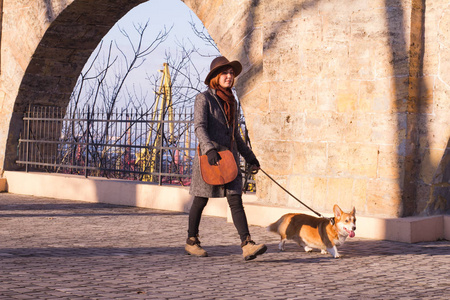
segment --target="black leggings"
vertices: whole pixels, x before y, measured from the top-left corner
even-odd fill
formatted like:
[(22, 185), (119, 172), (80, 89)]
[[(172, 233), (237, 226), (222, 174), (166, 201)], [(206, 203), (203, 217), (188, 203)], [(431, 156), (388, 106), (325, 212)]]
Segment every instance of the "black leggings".
[[(242, 201), (242, 195), (230, 195), (226, 197), (231, 211), (233, 222), (237, 230), (239, 235), (242, 242), (246, 240), (249, 235), (250, 237), (247, 220)], [(198, 234), (201, 217), (204, 208), (208, 202), (208, 198), (195, 196), (194, 198), (192, 206), (189, 213), (189, 218), (188, 237), (196, 237)]]

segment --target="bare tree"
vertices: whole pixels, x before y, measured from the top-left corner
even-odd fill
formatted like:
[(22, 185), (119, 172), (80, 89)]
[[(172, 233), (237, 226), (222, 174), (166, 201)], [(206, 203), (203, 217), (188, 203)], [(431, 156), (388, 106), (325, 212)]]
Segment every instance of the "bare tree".
[[(192, 30), (197, 37), (204, 42), (207, 47), (207, 48), (211, 47), (215, 49), (217, 53), (221, 53), (220, 52), (217, 45), (210, 35), (209, 34), (204, 26), (200, 27), (199, 29), (194, 21), (193, 22), (192, 13), (191, 16), (191, 20), (189, 23), (191, 27)], [(210, 56), (210, 54), (202, 54), (205, 56)]]
[[(143, 25), (133, 25), (133, 35), (120, 27), (120, 31), (127, 42), (127, 47), (121, 47), (117, 41), (112, 41), (106, 50), (102, 41), (89, 64), (80, 75), (69, 106), (68, 113), (75, 121), (75, 112), (81, 109), (85, 113), (84, 121), (80, 122), (73, 121), (66, 129), (65, 137), (73, 139), (75, 146), (70, 149), (71, 155), (64, 155), (78, 160), (82, 163), (93, 165), (100, 169), (114, 169), (114, 164), (127, 160), (119, 157), (131, 157), (128, 150), (117, 154), (114, 149), (124, 145), (141, 145), (145, 140), (140, 157), (159, 154), (147, 150), (156, 143), (155, 137), (161, 138), (161, 144), (174, 146), (184, 143), (186, 147), (190, 147), (187, 137), (193, 138), (188, 125), (191, 115), (179, 113), (178, 117), (186, 119), (186, 123), (175, 123), (170, 134), (166, 134), (149, 120), (149, 116), (158, 113), (155, 105), (161, 74), (147, 72), (145, 85), (129, 82), (130, 76), (134, 71), (145, 66), (144, 62), (167, 38), (172, 28), (161, 30), (151, 42), (146, 42), (144, 36), (149, 27), (149, 21)], [(177, 41), (176, 53), (166, 51), (164, 61), (170, 66), (172, 104), (161, 112), (163, 116), (168, 115), (168, 111), (174, 107), (181, 109), (191, 107), (191, 113), (195, 96), (204, 89), (201, 78), (206, 71), (197, 69), (194, 56), (213, 56), (218, 54), (217, 47), (204, 28), (199, 30), (191, 19), (191, 27), (195, 34), (212, 49), (214, 54), (203, 54), (191, 40)], [(179, 153), (175, 150), (168, 150), (171, 162), (176, 162)], [(114, 127), (112, 119), (127, 123), (125, 127)], [(144, 165), (138, 166), (146, 170), (149, 166), (146, 161), (155, 161), (155, 157), (144, 160)], [(93, 172), (94, 175), (112, 176), (107, 172)], [(103, 122), (93, 122), (100, 117), (105, 117)], [(80, 150), (80, 143), (87, 145), (83, 151)], [(137, 123), (145, 125), (137, 130)], [(130, 117), (131, 110), (136, 113)], [(179, 168), (176, 164), (172, 168)]]
[[(131, 107), (143, 109), (147, 112), (151, 110), (154, 101), (146, 101), (149, 94), (139, 93), (135, 90), (131, 93), (126, 84), (131, 73), (143, 65), (147, 56), (156, 50), (167, 38), (171, 29), (163, 28), (150, 43), (144, 43), (144, 36), (149, 27), (148, 22), (143, 25), (134, 25), (134, 30), (138, 38), (134, 40), (127, 31), (120, 28), (120, 32), (128, 42), (127, 50), (131, 50), (131, 55), (120, 47), (116, 41), (111, 41), (107, 50), (103, 51), (103, 41), (98, 47), (88, 67), (82, 72), (72, 95), (68, 110), (69, 115), (73, 121), (77, 110), (82, 109), (86, 112), (88, 119), (94, 119), (96, 113), (100, 112), (106, 116), (105, 122), (99, 127), (91, 128), (89, 122), (76, 124), (73, 122), (71, 128), (66, 128), (71, 132), (70, 136), (77, 143), (82, 139), (94, 141), (93, 148), (84, 154), (98, 166), (107, 164), (107, 154), (115, 144), (119, 143), (130, 130), (126, 129), (122, 132), (116, 132), (112, 129), (113, 123), (109, 122), (114, 114), (122, 113)], [(118, 108), (119, 100), (127, 104)], [(75, 146), (72, 150), (72, 158), (77, 151)], [(137, 135), (134, 139), (141, 139)], [(130, 101), (123, 100), (128, 97)], [(129, 123), (129, 127), (134, 125)]]

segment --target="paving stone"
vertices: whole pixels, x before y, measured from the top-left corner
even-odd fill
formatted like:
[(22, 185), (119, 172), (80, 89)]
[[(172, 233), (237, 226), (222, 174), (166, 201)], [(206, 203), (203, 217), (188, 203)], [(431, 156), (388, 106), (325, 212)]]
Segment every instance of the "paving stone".
[(265, 242), (269, 248), (267, 253), (253, 261), (245, 262), (242, 257), (238, 236), (233, 225), (220, 218), (204, 216), (200, 227), (201, 241), (211, 257), (199, 258), (184, 254), (187, 219), (187, 214), (132, 207), (88, 203), (8, 194), (1, 193), (0, 201), (0, 298), (11, 299), (261, 299), (450, 299), (450, 241), (411, 244), (354, 238), (339, 248), (344, 258), (336, 259), (318, 252), (306, 253), (294, 243), (287, 243), (285, 252), (278, 252), (278, 237), (260, 227), (250, 226), (252, 237), (258, 242)]

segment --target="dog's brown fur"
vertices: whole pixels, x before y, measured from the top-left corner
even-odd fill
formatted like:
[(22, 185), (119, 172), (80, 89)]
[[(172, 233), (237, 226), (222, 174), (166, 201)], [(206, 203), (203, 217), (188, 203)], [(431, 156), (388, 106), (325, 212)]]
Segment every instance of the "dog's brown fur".
[(283, 215), (279, 220), (267, 227), (269, 231), (275, 232), (279, 234), (281, 238), (279, 249), (283, 251), (286, 240), (292, 240), (304, 247), (306, 252), (311, 252), (313, 248), (320, 249), (322, 253), (329, 253), (336, 258), (340, 257), (336, 247), (342, 245), (349, 235), (353, 238), (356, 227), (355, 208), (349, 213), (344, 213), (337, 204), (333, 206), (335, 224), (333, 225), (328, 218), (319, 218), (304, 214), (299, 214), (291, 213)]

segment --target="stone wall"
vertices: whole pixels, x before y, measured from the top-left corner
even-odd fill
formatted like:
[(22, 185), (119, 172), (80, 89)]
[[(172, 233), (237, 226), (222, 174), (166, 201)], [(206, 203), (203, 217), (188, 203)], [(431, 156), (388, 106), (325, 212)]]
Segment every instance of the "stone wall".
[[(250, 131), (253, 147), (264, 169), (308, 205), (322, 211), (329, 211), (335, 202), (347, 208), (355, 206), (358, 212), (367, 215), (390, 217), (450, 212), (450, 173), (448, 140), (450, 136), (449, 109), (448, 61), (449, 55), (446, 45), (450, 26), (447, 16), (449, 3), (444, 1), (415, 1), (346, 1), (344, 6), (339, 0), (297, 1), (216, 1), (212, 4), (195, 1), (185, 1), (202, 19), (224, 55), (239, 59), (245, 66), (237, 87)], [(257, 178), (259, 201), (266, 204), (293, 207), (302, 207), (297, 201), (289, 196), (261, 173)]]
[[(0, 168), (2, 171), (5, 158), (5, 147), (10, 128), (10, 122), (13, 117), (13, 110), (19, 87), (34, 52), (48, 27), (55, 18), (66, 6), (68, 1), (55, 1), (45, 4), (47, 1), (14, 1), (2, 0), (1, 23), (1, 62), (0, 85)], [(20, 117), (16, 120), (13, 124), (19, 123)]]
[[(359, 213), (386, 216), (402, 216), (402, 194), (404, 159), (403, 143), (406, 132), (405, 105), (408, 95), (408, 71), (409, 23), (410, 7), (406, 5), (385, 9), (384, 1), (350, 1), (344, 5), (339, 1), (299, 1), (287, 8), (284, 1), (269, 1), (265, 10), (263, 55), (264, 59), (263, 78), (264, 93), (268, 95), (266, 105), (255, 106), (247, 117), (251, 124), (258, 124), (259, 130), (254, 127), (254, 145), (267, 165), (266, 169), (306, 204), (322, 211), (329, 211), (335, 202), (347, 208), (354, 206)], [(260, 197), (278, 205), (300, 206), (295, 200), (290, 198), (261, 175)]]
[[(329, 212), (335, 202), (345, 209), (355, 206), (360, 215), (392, 217), (450, 212), (450, 155), (449, 151), (450, 83), (450, 17), (449, 3), (442, 0), (421, 1), (413, 0), (351, 0), (343, 2), (338, 0), (215, 0), (185, 0), (186, 5), (202, 20), (224, 55), (231, 59), (239, 59), (245, 68), (237, 83), (237, 91), (243, 106), (254, 150), (264, 169), (305, 203), (320, 211)], [(3, 0), (0, 90), (0, 170), (12, 168), (20, 127), (20, 115), (28, 104), (66, 106), (71, 90), (86, 59), (109, 28), (130, 9), (143, 1), (83, 0)], [(287, 207), (302, 206), (261, 174), (257, 175), (258, 202)]]

